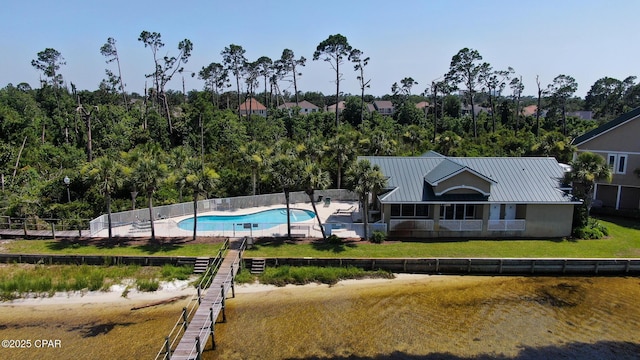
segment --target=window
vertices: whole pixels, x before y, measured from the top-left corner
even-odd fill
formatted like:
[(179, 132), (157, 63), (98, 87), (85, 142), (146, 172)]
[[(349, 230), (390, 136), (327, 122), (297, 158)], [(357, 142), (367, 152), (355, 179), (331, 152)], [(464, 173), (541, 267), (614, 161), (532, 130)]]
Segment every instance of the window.
[(626, 155), (619, 155), (618, 161), (617, 172), (618, 173), (622, 174), (626, 173)]
[(476, 208), (475, 205), (459, 204), (443, 204), (440, 208), (440, 218), (442, 219), (449, 220), (454, 219), (458, 220), (469, 219), (475, 219), (475, 212)]
[(607, 158), (608, 165), (612, 170), (612, 174), (626, 174), (627, 162), (627, 154), (609, 154)]
[(413, 204), (403, 204), (402, 206), (402, 210), (401, 212), (403, 217), (413, 217), (415, 214), (415, 209)]
[(416, 211), (415, 215), (418, 217), (427, 217), (429, 214), (429, 209), (428, 205), (424, 204), (416, 204)]
[(404, 217), (402, 218), (411, 217), (427, 217), (429, 212), (429, 205), (425, 204), (391, 204), (390, 213), (391, 217)]

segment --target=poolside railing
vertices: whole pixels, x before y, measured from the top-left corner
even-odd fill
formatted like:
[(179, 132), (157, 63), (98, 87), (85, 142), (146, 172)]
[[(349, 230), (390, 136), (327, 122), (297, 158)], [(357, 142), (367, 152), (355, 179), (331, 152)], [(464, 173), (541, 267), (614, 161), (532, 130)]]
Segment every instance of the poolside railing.
[[(201, 200), (197, 202), (197, 207), (198, 213), (213, 211), (227, 211), (231, 212), (242, 209), (265, 206), (283, 205), (286, 204), (284, 194), (281, 193), (225, 198), (220, 198)], [(111, 218), (113, 228), (120, 226), (124, 226), (139, 223), (144, 223), (149, 221), (149, 212), (148, 208), (141, 208), (141, 209), (112, 213)], [(177, 204), (159, 206), (153, 207), (153, 215), (155, 220), (193, 215), (193, 202), (186, 202)], [(356, 201), (358, 198), (357, 194), (345, 189), (316, 190), (316, 200), (320, 197), (340, 201)], [(108, 229), (108, 222), (107, 215), (104, 214), (90, 221), (90, 234), (94, 235), (103, 230)], [(302, 203), (310, 201), (308, 195), (304, 192), (292, 192), (290, 195), (290, 203)], [(224, 236), (233, 236), (226, 233)]]

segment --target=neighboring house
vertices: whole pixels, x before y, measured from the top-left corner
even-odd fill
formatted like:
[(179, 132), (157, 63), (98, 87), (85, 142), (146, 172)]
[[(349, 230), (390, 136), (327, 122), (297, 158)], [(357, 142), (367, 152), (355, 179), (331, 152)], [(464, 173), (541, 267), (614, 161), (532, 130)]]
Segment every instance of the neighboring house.
[(379, 114), (387, 116), (392, 116), (394, 113), (395, 109), (392, 102), (391, 101), (383, 100), (378, 100), (373, 102), (373, 105), (375, 109)]
[[(340, 101), (339, 103), (338, 101), (338, 112), (341, 113), (345, 108), (345, 103), (344, 101)], [(336, 110), (336, 104), (332, 104), (327, 106), (326, 109), (327, 112), (335, 112)]]
[(596, 183), (594, 198), (594, 206), (601, 206), (619, 209), (640, 209), (640, 107), (639, 107), (607, 123), (574, 139), (572, 143), (576, 146), (579, 152), (590, 152), (598, 154), (605, 158), (612, 170), (612, 183), (601, 182)]
[(375, 218), (370, 220), (385, 222), (390, 237), (435, 238), (551, 238), (571, 235), (574, 205), (582, 203), (563, 190), (561, 186), (564, 170), (554, 158), (531, 157), (461, 158), (446, 157), (434, 152), (429, 152), (419, 157), (387, 157), (379, 156), (359, 157), (379, 166), (388, 179), (387, 188), (381, 191), (374, 203), (380, 212), (373, 211)]
[(297, 106), (299, 107), (300, 109), (299, 114), (302, 115), (306, 115), (314, 112), (318, 112), (319, 111), (319, 107), (313, 104), (308, 101), (305, 100), (300, 102), (299, 101), (298, 105), (294, 102), (287, 102), (279, 106), (278, 105), (278, 109), (291, 109)]
[(593, 112), (591, 111), (581, 110), (583, 111), (579, 111), (569, 112), (568, 111), (567, 116), (575, 117), (579, 118), (583, 120), (593, 120)]
[(428, 112), (430, 110), (428, 110), (430, 106), (429, 102), (423, 101), (420, 102), (416, 104), (416, 108), (424, 112)]
[(267, 108), (262, 104), (253, 98), (249, 98), (239, 107), (240, 115), (247, 116), (250, 110), (252, 115), (257, 115), (265, 117), (267, 116)]
[[(491, 114), (491, 109), (483, 107), (476, 105), (474, 105), (473, 109), (475, 113), (476, 117), (477, 116), (482, 112), (484, 112), (488, 114)], [(465, 105), (461, 106), (461, 114), (464, 115), (471, 115), (471, 111), (472, 109), (471, 105)]]

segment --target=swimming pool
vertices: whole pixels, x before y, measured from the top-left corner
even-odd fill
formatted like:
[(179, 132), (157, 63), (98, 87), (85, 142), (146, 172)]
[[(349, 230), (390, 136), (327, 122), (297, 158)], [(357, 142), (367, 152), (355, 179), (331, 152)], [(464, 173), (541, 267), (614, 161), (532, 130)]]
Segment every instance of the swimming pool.
[[(259, 230), (268, 229), (283, 224), (287, 224), (286, 208), (277, 208), (254, 213), (239, 215), (209, 215), (197, 217), (197, 231), (218, 231), (241, 230), (250, 230), (248, 229)], [(315, 218), (315, 213), (309, 210), (297, 209), (290, 209), (290, 218), (292, 223), (306, 221)], [(178, 228), (185, 230), (193, 230), (194, 224), (194, 219), (192, 217), (178, 222)]]

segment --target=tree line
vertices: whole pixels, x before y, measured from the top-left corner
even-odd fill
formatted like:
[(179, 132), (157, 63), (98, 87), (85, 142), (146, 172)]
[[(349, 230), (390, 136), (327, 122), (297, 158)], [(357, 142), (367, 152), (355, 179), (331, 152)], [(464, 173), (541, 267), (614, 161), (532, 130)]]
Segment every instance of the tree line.
[[(241, 45), (230, 44), (221, 51), (221, 62), (213, 62), (190, 74), (183, 70), (195, 46), (187, 38), (178, 43), (175, 55), (165, 55), (161, 34), (143, 30), (138, 39), (151, 53), (154, 68), (146, 75), (151, 84), (143, 94), (127, 92), (120, 65), (121, 60), (116, 40), (110, 37), (100, 49), (110, 67), (97, 90), (78, 90), (72, 82), (67, 86), (63, 76), (64, 59), (61, 53), (50, 47), (38, 53), (31, 63), (42, 76), (38, 89), (23, 83), (0, 88), (0, 171), (2, 187), (1, 214), (7, 216), (33, 218), (91, 218), (107, 211), (128, 210), (143, 202), (151, 212), (154, 205), (196, 200), (200, 197), (222, 197), (302, 190), (313, 198), (317, 189), (350, 187), (364, 194), (382, 185), (375, 169), (355, 162), (358, 155), (415, 156), (432, 149), (448, 156), (552, 156), (563, 162), (570, 161), (573, 151), (570, 140), (599, 124), (566, 115), (575, 110), (590, 109), (603, 121), (639, 105), (639, 87), (633, 76), (621, 81), (605, 77), (595, 83), (584, 100), (574, 97), (577, 86), (574, 78), (561, 74), (545, 87), (538, 81), (537, 97), (524, 97), (522, 79), (513, 68), (494, 70), (476, 50), (465, 48), (453, 56), (449, 70), (422, 91), (415, 91), (419, 82), (408, 76), (391, 85), (391, 93), (378, 98), (365, 94), (371, 80), (365, 69), (372, 59), (350, 45), (346, 37), (336, 34), (319, 43), (311, 59), (326, 62), (335, 75), (336, 94), (300, 90), (297, 83), (307, 60), (286, 48), (276, 61), (264, 56), (249, 62)], [(299, 103), (305, 99), (321, 108), (344, 100), (343, 111), (320, 111), (306, 115), (277, 107), (285, 102)], [(169, 82), (185, 75), (202, 79), (204, 89), (180, 92), (166, 88)], [(248, 98), (255, 98), (268, 107), (267, 117), (240, 114), (238, 105)], [(340, 84), (349, 66), (360, 83), (360, 95), (342, 94)], [(391, 117), (367, 109), (372, 100), (391, 100), (396, 109)], [(537, 105), (537, 112), (525, 117), (520, 110), (526, 105)], [(292, 84), (293, 92), (281, 89), (281, 84)], [(421, 109), (415, 105), (421, 102), (429, 103)], [(67, 186), (63, 181), (64, 176), (71, 180)], [(478, 113), (476, 105), (486, 110)]]

